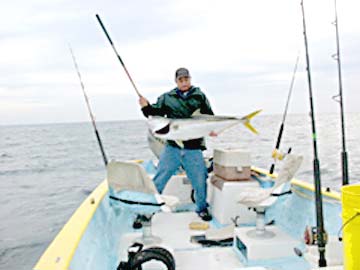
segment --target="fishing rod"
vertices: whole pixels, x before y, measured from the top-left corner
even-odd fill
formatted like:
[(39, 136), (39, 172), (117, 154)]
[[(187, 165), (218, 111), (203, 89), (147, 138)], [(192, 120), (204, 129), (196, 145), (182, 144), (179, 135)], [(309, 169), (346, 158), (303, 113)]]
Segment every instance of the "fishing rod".
[(339, 103), (340, 107), (341, 128), (342, 132), (342, 150), (341, 154), (342, 168), (342, 184), (345, 185), (349, 184), (348, 163), (348, 156), (346, 148), (345, 129), (344, 109), (343, 104), (343, 99), (342, 76), (341, 67), (340, 50), (340, 46), (338, 24), (337, 6), (337, 2), (338, 1), (334, 0), (335, 16), (335, 20), (333, 24), (336, 30), (336, 43), (337, 49), (336, 53), (332, 56), (335, 61), (337, 61), (338, 78), (339, 94), (333, 97), (334, 100)]
[(320, 168), (318, 156), (317, 143), (317, 136), (315, 122), (313, 100), (312, 83), (311, 78), (310, 63), (307, 37), (305, 16), (304, 5), (303, 0), (301, 0), (301, 4), (303, 25), (303, 31), (305, 48), (306, 64), (308, 85), (309, 91), (310, 111), (312, 126), (312, 134), (314, 157), (313, 163), (315, 192), (316, 208), (317, 238), (318, 236), (317, 242), (319, 254), (319, 267), (323, 267), (327, 265), (325, 255), (326, 238), (324, 226), (323, 211), (322, 196), (321, 189)]
[(136, 93), (139, 97), (143, 97), (142, 96), (137, 88), (124, 63), (116, 49), (114, 44), (107, 31), (103, 23), (98, 14), (96, 14), (96, 17), (101, 27), (107, 38), (113, 49), (113, 50), (121, 64), (125, 71)]
[(69, 49), (72, 56), (72, 57), (74, 64), (80, 83), (81, 87), (87, 106), (88, 110), (92, 123), (96, 137), (103, 159), (105, 166), (107, 166), (108, 162), (104, 149), (96, 124), (94, 115), (93, 114), (90, 105), (88, 97), (85, 91), (85, 87), (83, 83), (82, 78), (80, 73), (79, 68), (77, 64), (75, 56), (72, 49), (70, 45), (69, 44)]
[[(299, 51), (297, 56), (296, 61), (294, 68), (292, 77), (289, 90), (285, 107), (282, 120), (279, 131), (274, 151), (276, 152), (279, 150), (283, 133), (285, 124), (285, 120), (286, 120), (289, 102), (291, 97), (295, 80), (295, 78), (297, 71), (300, 55), (300, 51)], [(275, 158), (269, 170), (269, 171), (271, 175), (274, 171), (275, 167)], [(288, 150), (291, 151), (291, 148)]]

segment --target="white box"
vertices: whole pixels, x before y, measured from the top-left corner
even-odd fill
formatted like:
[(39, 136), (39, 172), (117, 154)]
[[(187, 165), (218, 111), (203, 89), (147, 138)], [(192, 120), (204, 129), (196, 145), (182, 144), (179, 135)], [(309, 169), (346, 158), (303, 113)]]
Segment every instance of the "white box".
[(255, 219), (256, 215), (254, 211), (243, 205), (237, 202), (237, 194), (246, 187), (259, 187), (258, 181), (252, 180), (250, 181), (222, 181), (219, 185), (219, 182), (215, 183), (212, 181), (209, 182), (209, 203), (212, 209), (212, 213), (217, 220), (222, 224), (232, 224), (232, 218), (236, 218), (238, 215), (238, 222), (242, 224), (255, 223)]
[(250, 167), (251, 165), (251, 157), (249, 152), (246, 152), (239, 149), (214, 149), (214, 157), (213, 161), (218, 164), (222, 166), (229, 167), (236, 167), (241, 169), (243, 167)]
[(163, 195), (167, 195), (174, 196), (178, 198), (180, 204), (187, 204), (192, 203), (191, 198), (192, 185), (185, 175), (173, 175), (166, 185), (163, 192)]
[(255, 227), (244, 227), (235, 229), (235, 244), (234, 248), (240, 253), (242, 258), (245, 262), (257, 260), (265, 260), (295, 256), (294, 249), (296, 247), (300, 244), (300, 241), (296, 240), (280, 229), (275, 226), (266, 226), (266, 230), (273, 232), (275, 236), (271, 238), (254, 238), (247, 235), (250, 230), (255, 230)]

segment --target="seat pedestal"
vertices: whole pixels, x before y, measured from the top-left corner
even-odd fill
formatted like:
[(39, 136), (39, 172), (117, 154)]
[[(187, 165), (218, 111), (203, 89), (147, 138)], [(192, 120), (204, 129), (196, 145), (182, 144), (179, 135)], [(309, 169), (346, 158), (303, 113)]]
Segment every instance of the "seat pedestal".
[(258, 207), (255, 209), (256, 213), (256, 229), (251, 230), (247, 232), (247, 236), (251, 237), (252, 238), (257, 238), (262, 239), (267, 238), (271, 238), (275, 237), (275, 233), (271, 231), (266, 230), (265, 223), (265, 209), (261, 207)]
[(152, 234), (152, 220), (153, 214), (149, 215), (143, 215), (141, 216), (142, 230), (142, 236), (135, 239), (134, 238), (134, 242), (136, 242), (141, 243), (145, 245), (149, 245), (158, 244), (162, 242), (162, 239), (159, 237)]

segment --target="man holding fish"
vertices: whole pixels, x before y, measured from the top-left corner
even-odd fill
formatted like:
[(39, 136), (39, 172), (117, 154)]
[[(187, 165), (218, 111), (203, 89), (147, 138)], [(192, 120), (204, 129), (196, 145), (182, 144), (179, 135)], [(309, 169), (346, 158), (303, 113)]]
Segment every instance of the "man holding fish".
[[(189, 179), (195, 191), (196, 205), (196, 211), (200, 218), (205, 221), (210, 221), (212, 217), (207, 208), (206, 198), (207, 196), (207, 169), (203, 158), (202, 151), (206, 149), (203, 137), (186, 140), (168, 140), (160, 158), (157, 172), (153, 180), (159, 192), (162, 193), (168, 181), (180, 166), (184, 168)], [(178, 68), (175, 73), (176, 88), (160, 96), (155, 104), (150, 104), (148, 100), (141, 96), (139, 102), (143, 113), (146, 117), (153, 116), (159, 116), (171, 119), (182, 119), (191, 118), (195, 112), (199, 112), (205, 115), (214, 115), (209, 102), (205, 95), (198, 87), (192, 86), (190, 72), (185, 68)], [(208, 136), (218, 136), (214, 131), (210, 131)], [(176, 125), (172, 128), (176, 128)]]

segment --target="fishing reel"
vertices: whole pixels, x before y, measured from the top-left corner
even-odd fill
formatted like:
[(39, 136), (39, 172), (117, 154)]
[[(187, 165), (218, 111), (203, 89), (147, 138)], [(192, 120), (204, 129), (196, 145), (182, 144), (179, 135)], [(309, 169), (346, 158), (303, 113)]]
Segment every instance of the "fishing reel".
[[(304, 233), (304, 238), (305, 244), (310, 245), (317, 245), (318, 243), (319, 236), (318, 234), (317, 227), (306, 226)], [(325, 245), (328, 241), (328, 235), (325, 231), (323, 234), (323, 238)]]
[(291, 153), (292, 149), (291, 147), (290, 147), (287, 152), (288, 153), (285, 153), (277, 149), (274, 149), (272, 153), (272, 158), (275, 160), (280, 160), (280, 161), (284, 159), (287, 155)]

